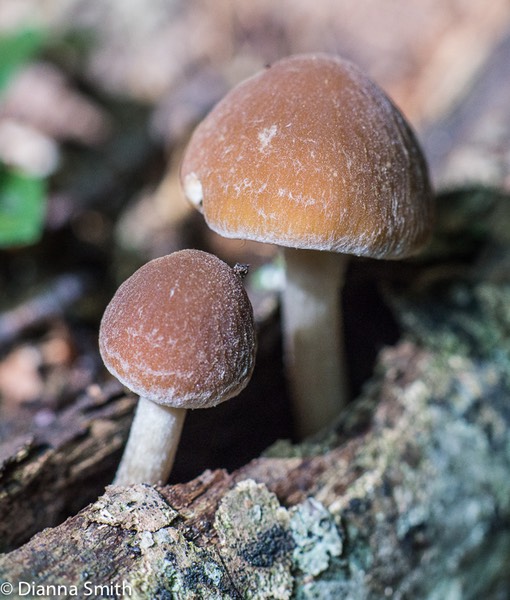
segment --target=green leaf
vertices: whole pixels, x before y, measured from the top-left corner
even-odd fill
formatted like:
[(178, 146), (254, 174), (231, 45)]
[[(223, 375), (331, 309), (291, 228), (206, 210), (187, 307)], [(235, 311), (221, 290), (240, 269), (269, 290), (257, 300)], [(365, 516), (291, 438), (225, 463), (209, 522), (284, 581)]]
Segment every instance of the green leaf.
[(38, 241), (43, 231), (46, 203), (46, 184), (44, 180), (22, 174), (0, 167), (0, 247), (6, 247), (32, 244)]
[(20, 67), (40, 52), (45, 41), (45, 35), (42, 30), (32, 29), (23, 29), (7, 34), (0, 35), (0, 91), (5, 89), (10, 79)]

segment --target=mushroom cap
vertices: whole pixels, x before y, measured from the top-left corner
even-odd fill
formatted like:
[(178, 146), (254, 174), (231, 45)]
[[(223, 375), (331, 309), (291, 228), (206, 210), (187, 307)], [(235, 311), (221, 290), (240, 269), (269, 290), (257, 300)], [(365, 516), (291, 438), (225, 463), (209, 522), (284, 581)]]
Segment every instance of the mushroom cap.
[(181, 180), (187, 198), (201, 210), (210, 228), (223, 236), (269, 242), (289, 247), (334, 251), (381, 258), (397, 258), (411, 254), (421, 247), (430, 234), (433, 218), (432, 197), (426, 164), (414, 134), (399, 111), (380, 88), (351, 63), (338, 57), (317, 55), (297, 55), (283, 59), (232, 89), (197, 127), (190, 140), (181, 164)]
[(213, 406), (236, 395), (247, 385), (254, 367), (256, 343), (252, 308), (241, 279), (232, 268), (213, 255), (197, 250), (183, 250), (151, 261), (140, 268), (120, 286), (106, 309), (101, 322), (99, 337), (100, 352), (107, 369), (127, 387), (138, 394), (160, 404), (180, 408), (201, 408)]

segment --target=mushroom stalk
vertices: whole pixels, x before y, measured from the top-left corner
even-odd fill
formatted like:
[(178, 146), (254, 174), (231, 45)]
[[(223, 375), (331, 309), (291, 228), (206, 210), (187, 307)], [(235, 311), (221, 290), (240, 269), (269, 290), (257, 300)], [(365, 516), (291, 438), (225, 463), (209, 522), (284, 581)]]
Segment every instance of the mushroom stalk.
[(286, 283), (282, 297), (285, 366), (292, 399), (296, 432), (300, 438), (315, 433), (334, 419), (347, 402), (347, 382), (344, 364), (344, 350), (341, 297), (347, 260), (346, 256), (329, 252), (283, 248), (286, 267)]
[(166, 483), (172, 468), (186, 413), (186, 409), (160, 405), (144, 397), (140, 397), (125, 450), (114, 480), (114, 485), (125, 485), (137, 483), (147, 483), (151, 484)]

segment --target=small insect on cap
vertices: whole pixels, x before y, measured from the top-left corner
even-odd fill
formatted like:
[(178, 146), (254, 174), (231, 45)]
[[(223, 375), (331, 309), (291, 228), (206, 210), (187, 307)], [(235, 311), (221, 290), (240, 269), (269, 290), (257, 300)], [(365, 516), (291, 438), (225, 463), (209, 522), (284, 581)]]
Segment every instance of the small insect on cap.
[(247, 385), (254, 367), (256, 344), (252, 308), (239, 275), (225, 263), (213, 255), (197, 250), (182, 250), (152, 261), (143, 266), (121, 285), (105, 311), (101, 324), (99, 345), (102, 358), (109, 371), (131, 390), (157, 403), (178, 408), (202, 408), (216, 405), (236, 395)]
[(402, 115), (380, 88), (350, 62), (328, 55), (295, 55), (280, 61), (232, 89), (195, 130), (183, 158), (181, 177), (186, 196), (202, 211), (210, 228), (223, 236), (269, 242), (289, 247), (334, 251), (381, 258), (398, 258), (414, 253), (428, 239), (432, 225), (432, 198), (426, 165), (415, 137)]

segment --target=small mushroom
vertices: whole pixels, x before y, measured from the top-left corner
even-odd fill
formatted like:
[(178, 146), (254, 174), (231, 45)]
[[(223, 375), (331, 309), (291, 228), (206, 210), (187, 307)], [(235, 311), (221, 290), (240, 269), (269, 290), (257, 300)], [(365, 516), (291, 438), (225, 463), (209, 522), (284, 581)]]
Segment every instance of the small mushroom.
[(125, 451), (114, 481), (118, 484), (166, 482), (171, 470), (187, 409), (212, 407), (237, 395), (247, 384), (254, 368), (256, 343), (252, 308), (238, 273), (215, 256), (198, 250), (183, 250), (151, 261), (143, 266), (121, 285), (105, 310), (101, 323), (99, 337), (100, 353), (107, 368), (118, 380), (140, 397)]
[(286, 287), (282, 297), (286, 364), (294, 403), (296, 427), (301, 436), (313, 433), (333, 419), (348, 399), (344, 371), (341, 296), (346, 261), (342, 254), (395, 260), (413, 254), (428, 240), (433, 218), (432, 196), (426, 164), (416, 139), (405, 119), (380, 88), (351, 63), (333, 55), (296, 55), (282, 60), (232, 89), (196, 128), (185, 152), (181, 167), (181, 178), (186, 197), (202, 212), (209, 227), (223, 236), (273, 243), (284, 247)]

